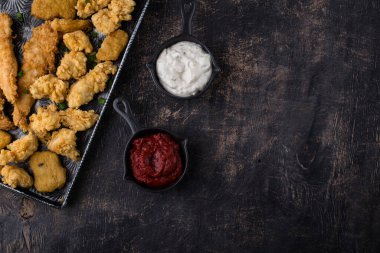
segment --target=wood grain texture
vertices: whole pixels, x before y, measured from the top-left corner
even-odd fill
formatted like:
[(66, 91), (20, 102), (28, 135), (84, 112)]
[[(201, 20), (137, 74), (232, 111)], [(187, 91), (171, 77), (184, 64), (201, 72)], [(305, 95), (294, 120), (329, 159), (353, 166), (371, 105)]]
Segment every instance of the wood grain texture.
[(81, 172), (68, 207), (61, 211), (20, 197), (2, 189), (0, 193), (0, 252), (268, 252), (380, 252), (380, 103), (380, 2), (373, 0), (294, 0), (267, 1), (263, 0), (199, 0), (194, 23), (194, 34), (213, 51), (223, 71), (209, 91), (199, 99), (184, 102), (166, 97), (155, 88), (144, 65), (159, 44), (180, 32), (180, 15), (175, 1), (154, 0), (150, 8), (129, 58), (121, 84), (116, 89), (115, 94), (124, 94), (130, 101), (140, 125), (165, 127), (190, 138), (191, 171), (178, 188), (163, 194), (147, 193), (122, 180), (123, 152), (129, 133), (127, 126), (115, 112), (108, 110), (90, 159)]

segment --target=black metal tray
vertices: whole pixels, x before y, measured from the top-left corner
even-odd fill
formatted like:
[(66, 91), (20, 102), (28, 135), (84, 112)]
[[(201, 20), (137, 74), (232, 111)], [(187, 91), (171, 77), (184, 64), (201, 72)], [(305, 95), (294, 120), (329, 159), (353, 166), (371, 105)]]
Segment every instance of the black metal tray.
[[(34, 188), (28, 189), (14, 189), (0, 182), (1, 186), (48, 205), (60, 208), (66, 205), (70, 194), (79, 172), (85, 161), (88, 151), (96, 133), (105, 111), (108, 108), (109, 100), (114, 89), (119, 80), (120, 74), (125, 64), (127, 57), (148, 7), (150, 0), (137, 0), (135, 10), (133, 13), (133, 21), (127, 22), (123, 22), (123, 30), (127, 31), (130, 37), (128, 44), (121, 58), (117, 63), (118, 67), (118, 71), (108, 84), (107, 89), (102, 93), (95, 97), (93, 101), (82, 108), (85, 110), (93, 109), (100, 115), (99, 120), (93, 128), (85, 132), (76, 134), (78, 138), (77, 142), (78, 148), (81, 154), (81, 161), (75, 162), (61, 156), (61, 162), (68, 170), (68, 175), (67, 182), (64, 188), (48, 194), (37, 192)], [(43, 23), (43, 21), (35, 18), (30, 15), (32, 0), (6, 0), (0, 2), (0, 12), (5, 12), (12, 16), (14, 23), (12, 28), (16, 37), (14, 41), (15, 47), (15, 52), (20, 63), (22, 58), (22, 45), (30, 38), (32, 28)], [(98, 49), (104, 36), (92, 31), (91, 37), (95, 49)], [(19, 130), (15, 130), (10, 132), (16, 139), (24, 134)], [(49, 102), (46, 100), (39, 100), (36, 104), (34, 109)], [(97, 101), (99, 97), (107, 99), (104, 105), (100, 105)], [(56, 63), (58, 63), (65, 52), (61, 49)], [(29, 170), (27, 163), (19, 165)], [(46, 149), (41, 144), (39, 149)]]

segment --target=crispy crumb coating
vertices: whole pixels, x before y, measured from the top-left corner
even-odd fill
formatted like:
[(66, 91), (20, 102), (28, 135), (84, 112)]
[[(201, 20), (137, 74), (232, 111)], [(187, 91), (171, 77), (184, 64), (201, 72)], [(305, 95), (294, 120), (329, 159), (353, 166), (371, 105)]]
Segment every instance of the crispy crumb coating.
[(34, 114), (29, 117), (30, 122), (29, 126), (31, 131), (33, 131), (42, 142), (45, 143), (50, 139), (50, 135), (49, 131), (52, 131), (58, 129), (61, 125), (61, 117), (56, 105), (52, 104), (46, 108), (40, 107), (37, 109), (37, 113)]
[(74, 32), (80, 30), (86, 30), (91, 29), (92, 25), (90, 20), (70, 19), (55, 19), (51, 22), (51, 26), (55, 31), (63, 33), (69, 33)]
[(76, 142), (77, 138), (76, 136), (76, 132), (70, 129), (64, 128), (61, 129), (55, 132), (53, 132), (51, 139), (48, 143), (47, 145), (48, 149), (60, 155), (65, 156), (74, 161), (78, 161), (80, 157), (80, 155), (77, 149), (76, 148)]
[(90, 128), (95, 124), (99, 117), (100, 116), (93, 111), (95, 110), (85, 111), (77, 109), (69, 108), (67, 110), (59, 112), (61, 113), (61, 119), (62, 125), (75, 131), (84, 131)]
[(93, 14), (106, 7), (112, 1), (110, 0), (78, 0), (76, 5), (77, 13), (78, 16), (83, 18), (87, 18), (91, 16)]
[(87, 59), (86, 55), (82, 52), (78, 52), (72, 51), (70, 52), (65, 54), (61, 61), (60, 65), (57, 70), (57, 77), (63, 80), (78, 79), (84, 75), (86, 74), (87, 68)]
[(106, 36), (106, 37), (102, 43), (101, 46), (96, 55), (98, 61), (116, 61), (119, 57), (120, 53), (123, 51), (126, 46), (128, 42), (128, 34), (122, 30), (116, 30), (110, 34)]
[(0, 149), (2, 149), (6, 147), (9, 143), (11, 143), (12, 138), (10, 134), (4, 131), (0, 130)]
[(64, 45), (65, 43), (66, 47), (72, 51), (74, 51), (78, 52), (83, 51), (87, 54), (91, 53), (93, 51), (93, 47), (88, 36), (82, 31), (76, 31), (74, 32), (65, 34), (63, 37)]
[(62, 1), (52, 0), (33, 0), (31, 11), (32, 15), (40, 19), (46, 20), (50, 20), (54, 18), (59, 17), (68, 19), (75, 18), (76, 14), (76, 12), (75, 8), (77, 0), (66, 0)]
[(16, 166), (13, 166), (7, 165), (2, 168), (1, 173), (3, 183), (8, 185), (12, 187), (13, 188), (19, 187), (24, 188), (29, 188), (33, 186), (33, 178), (23, 169)]
[(69, 86), (70, 85), (66, 82), (61, 80), (55, 76), (51, 74), (48, 74), (37, 79), (30, 87), (30, 92), (34, 99), (48, 98), (52, 101), (58, 103), (63, 102), (65, 99)]

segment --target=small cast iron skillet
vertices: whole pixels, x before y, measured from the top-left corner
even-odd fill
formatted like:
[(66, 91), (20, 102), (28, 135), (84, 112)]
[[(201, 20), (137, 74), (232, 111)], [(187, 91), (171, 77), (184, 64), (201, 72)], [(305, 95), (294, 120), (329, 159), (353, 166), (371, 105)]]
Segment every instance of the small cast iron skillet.
[[(128, 102), (126, 98), (119, 97), (114, 100), (113, 105), (116, 112), (126, 120), (132, 132), (132, 136), (128, 140), (124, 153), (124, 171), (125, 169), (124, 179), (135, 182), (138, 185), (146, 190), (153, 192), (162, 192), (171, 189), (181, 182), (185, 175), (188, 169), (189, 165), (189, 157), (188, 153), (187, 144), (188, 140), (177, 136), (167, 130), (160, 128), (140, 128), (136, 122), (133, 116), (132, 111)], [(156, 188), (150, 187), (139, 182), (134, 178), (131, 168), (130, 157), (130, 151), (132, 147), (133, 140), (150, 135), (157, 133), (165, 133), (171, 136), (180, 146), (182, 162), (182, 166), (183, 170), (182, 175), (172, 184), (162, 188)]]
[[(151, 61), (146, 65), (150, 73), (155, 85), (162, 91), (169, 96), (179, 99), (190, 99), (198, 97), (202, 95), (210, 86), (217, 73), (221, 71), (213, 56), (211, 52), (205, 45), (192, 35), (192, 21), (195, 10), (196, 0), (179, 0), (181, 6), (182, 22), (182, 33), (178, 36), (174, 37), (163, 43), (154, 55)], [(204, 51), (208, 53), (211, 57), (212, 65), (212, 73), (210, 78), (204, 89), (200, 91), (194, 95), (186, 97), (182, 97), (171, 93), (164, 88), (160, 82), (158, 76), (156, 67), (156, 63), (159, 56), (164, 49), (168, 48), (177, 43), (182, 41), (186, 41), (193, 42), (200, 45)]]

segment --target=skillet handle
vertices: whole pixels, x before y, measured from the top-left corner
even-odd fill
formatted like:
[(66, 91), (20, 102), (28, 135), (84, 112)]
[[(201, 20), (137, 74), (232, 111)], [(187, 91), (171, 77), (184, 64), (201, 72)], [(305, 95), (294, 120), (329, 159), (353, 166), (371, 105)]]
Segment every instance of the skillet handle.
[(133, 134), (137, 132), (139, 128), (139, 127), (135, 120), (130, 107), (129, 103), (127, 99), (123, 97), (117, 97), (113, 102), (113, 107), (118, 114), (126, 120)]
[(196, 0), (180, 0), (181, 9), (182, 19), (182, 26), (183, 34), (191, 35), (192, 33), (192, 21), (195, 10), (196, 2)]

